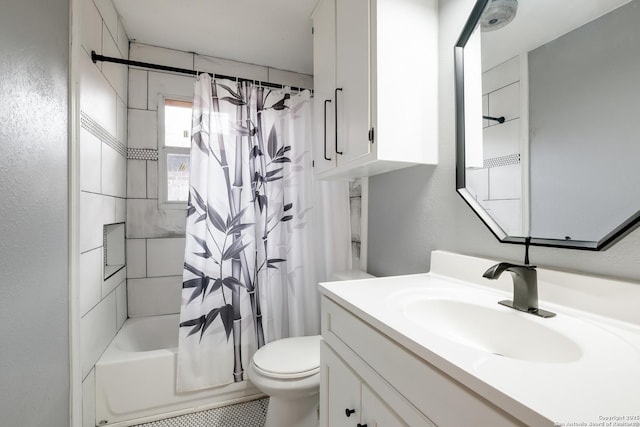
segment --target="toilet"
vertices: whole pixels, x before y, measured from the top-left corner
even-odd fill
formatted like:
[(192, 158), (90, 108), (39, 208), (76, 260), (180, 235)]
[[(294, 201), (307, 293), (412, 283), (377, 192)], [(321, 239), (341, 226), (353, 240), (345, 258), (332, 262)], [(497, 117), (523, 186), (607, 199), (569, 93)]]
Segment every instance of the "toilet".
[(317, 427), (318, 419), (318, 404), (320, 369), (320, 335), (313, 336), (286, 338), (274, 341), (265, 345), (254, 354), (247, 372), (249, 380), (260, 390), (270, 396), (265, 427)]
[[(318, 427), (318, 414), (320, 371), (320, 335), (286, 338), (270, 342), (258, 350), (253, 356), (247, 370), (248, 378), (257, 388), (270, 397), (266, 420), (265, 427)], [(360, 271), (350, 270), (333, 274), (332, 280), (353, 280), (375, 277)]]

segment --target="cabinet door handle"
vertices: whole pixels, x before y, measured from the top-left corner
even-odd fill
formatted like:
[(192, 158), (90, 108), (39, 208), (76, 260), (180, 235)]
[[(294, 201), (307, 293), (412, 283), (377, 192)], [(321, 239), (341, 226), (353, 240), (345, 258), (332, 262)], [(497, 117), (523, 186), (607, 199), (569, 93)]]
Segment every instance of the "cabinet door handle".
[(338, 96), (337, 98), (338, 91), (343, 91), (343, 89), (341, 88), (336, 88), (335, 91), (335, 102), (334, 106), (335, 110), (335, 121), (336, 119), (335, 128), (335, 150), (337, 154), (342, 155), (343, 155), (343, 152), (339, 151), (338, 150)]
[(367, 427), (367, 424), (362, 424), (358, 423), (357, 426), (358, 427)]
[(351, 415), (352, 414), (356, 412), (355, 409), (347, 409), (349, 408), (345, 409), (345, 411), (346, 417), (350, 417)]
[(331, 100), (327, 99), (328, 100), (324, 100), (324, 159), (330, 162), (331, 158), (327, 157), (327, 128), (326, 130), (327, 122), (327, 103), (331, 103)]

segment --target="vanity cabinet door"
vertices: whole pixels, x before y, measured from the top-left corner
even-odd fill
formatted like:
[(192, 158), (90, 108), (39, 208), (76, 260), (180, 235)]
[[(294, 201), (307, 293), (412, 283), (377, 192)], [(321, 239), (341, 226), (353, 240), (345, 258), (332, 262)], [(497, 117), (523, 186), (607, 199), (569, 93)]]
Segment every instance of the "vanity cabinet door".
[[(362, 424), (364, 424), (368, 427), (399, 427), (408, 426), (388, 405), (367, 386), (363, 384), (362, 389)], [(416, 427), (422, 427), (420, 426), (413, 426)]]
[(358, 424), (361, 414), (361, 381), (357, 375), (331, 350), (325, 345), (321, 345), (321, 383), (320, 412), (320, 426), (325, 427), (353, 427)]
[(374, 392), (375, 387), (364, 380), (323, 340), (321, 346), (320, 423), (320, 427), (355, 427), (359, 426), (374, 427), (435, 427), (415, 408), (405, 402), (393, 409), (383, 396), (387, 396), (390, 391), (387, 385)]

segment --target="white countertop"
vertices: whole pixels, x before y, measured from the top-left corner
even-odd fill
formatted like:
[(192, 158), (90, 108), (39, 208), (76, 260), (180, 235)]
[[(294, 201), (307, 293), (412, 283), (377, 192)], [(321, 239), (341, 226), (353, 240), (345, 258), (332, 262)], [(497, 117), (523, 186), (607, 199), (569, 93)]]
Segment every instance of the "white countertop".
[[(543, 319), (498, 305), (497, 301), (512, 298), (509, 292), (432, 273), (414, 275), (327, 283), (320, 284), (320, 292), (434, 366), (496, 405), (527, 424), (590, 425), (612, 421), (612, 425), (640, 426), (640, 327), (634, 324), (608, 318), (542, 300), (539, 307), (558, 313), (554, 318)], [(444, 294), (462, 301), (493, 307), (495, 300), (496, 310), (505, 310), (515, 316), (532, 316), (532, 320), (570, 337), (581, 348), (581, 354), (574, 360), (559, 362), (530, 361), (501, 356), (461, 344), (407, 319), (401, 312), (407, 303), (418, 298), (437, 297)]]

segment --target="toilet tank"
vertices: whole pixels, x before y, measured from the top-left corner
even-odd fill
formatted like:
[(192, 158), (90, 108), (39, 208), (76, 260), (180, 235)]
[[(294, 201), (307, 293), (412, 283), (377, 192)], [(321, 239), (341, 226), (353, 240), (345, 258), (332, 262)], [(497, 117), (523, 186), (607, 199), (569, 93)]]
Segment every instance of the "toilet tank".
[(331, 275), (331, 281), (338, 281), (353, 280), (374, 278), (375, 276), (369, 274), (360, 270), (354, 269), (350, 269), (352, 270), (347, 270), (336, 272)]

